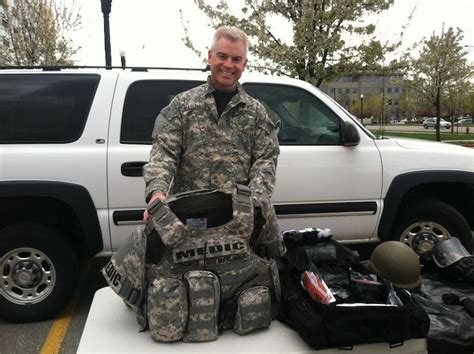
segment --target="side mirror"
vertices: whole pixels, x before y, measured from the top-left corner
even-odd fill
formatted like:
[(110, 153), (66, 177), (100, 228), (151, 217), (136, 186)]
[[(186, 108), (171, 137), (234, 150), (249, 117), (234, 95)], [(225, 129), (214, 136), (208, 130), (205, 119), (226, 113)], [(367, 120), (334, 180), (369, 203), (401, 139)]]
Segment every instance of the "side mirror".
[(359, 133), (357, 129), (354, 125), (349, 122), (342, 122), (341, 125), (341, 134), (342, 142), (344, 146), (353, 146), (358, 145), (360, 141), (360, 137)]

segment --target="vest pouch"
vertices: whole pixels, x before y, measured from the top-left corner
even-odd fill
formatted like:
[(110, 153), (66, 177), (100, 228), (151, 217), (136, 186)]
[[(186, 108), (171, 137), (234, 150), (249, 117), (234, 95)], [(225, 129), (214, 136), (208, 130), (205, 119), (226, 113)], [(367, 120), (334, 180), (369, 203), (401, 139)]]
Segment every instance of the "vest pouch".
[(269, 289), (264, 286), (256, 286), (243, 290), (239, 295), (237, 303), (237, 311), (234, 324), (234, 331), (238, 334), (242, 335), (260, 328), (264, 328), (269, 326), (272, 320), (271, 311), (271, 297)]
[(194, 270), (188, 272), (184, 275), (184, 279), (188, 292), (189, 313), (187, 327), (183, 340), (186, 342), (204, 342), (217, 340), (218, 336), (218, 313), (220, 301), (220, 286), (218, 278), (214, 273), (207, 271)]
[(188, 318), (188, 302), (186, 288), (183, 282), (179, 278), (164, 277), (160, 277), (154, 279), (148, 288), (148, 296), (147, 300), (148, 312), (148, 318), (150, 333), (154, 340), (162, 342), (171, 342), (180, 340), (183, 338)]

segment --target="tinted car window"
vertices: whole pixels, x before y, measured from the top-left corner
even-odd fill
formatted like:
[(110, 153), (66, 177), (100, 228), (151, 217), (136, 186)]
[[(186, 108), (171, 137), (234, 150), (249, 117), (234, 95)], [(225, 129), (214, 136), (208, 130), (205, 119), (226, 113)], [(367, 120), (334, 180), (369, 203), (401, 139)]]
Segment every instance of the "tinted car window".
[(152, 132), (156, 118), (160, 111), (171, 102), (174, 96), (193, 87), (196, 87), (204, 82), (194, 81), (171, 81), (148, 80), (144, 81), (138, 81), (132, 84), (127, 90), (122, 118), (121, 133), (120, 142), (127, 144), (151, 144), (152, 140), (151, 138)]
[(1, 76), (0, 85), (0, 143), (65, 143), (77, 140), (82, 134), (100, 77), (99, 75), (50, 74), (10, 74)]
[(340, 121), (336, 114), (332, 111), (320, 100), (305, 90), (295, 87), (284, 85), (266, 84), (248, 83), (243, 85), (245, 89), (249, 94), (262, 102), (267, 109), (270, 117), (275, 123), (277, 127), (280, 145), (336, 145), (341, 144), (340, 133)]

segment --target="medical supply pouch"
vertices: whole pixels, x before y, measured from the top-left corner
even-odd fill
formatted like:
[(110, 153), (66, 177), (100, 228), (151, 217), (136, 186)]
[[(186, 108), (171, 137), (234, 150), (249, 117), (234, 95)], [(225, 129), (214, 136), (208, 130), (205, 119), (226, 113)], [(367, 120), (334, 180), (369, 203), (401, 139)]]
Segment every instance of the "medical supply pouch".
[(155, 278), (148, 288), (147, 304), (148, 314), (147, 312), (150, 332), (153, 339), (162, 342), (171, 342), (181, 340), (184, 336), (188, 319), (188, 307), (187, 290), (185, 285), (181, 279), (170, 277), (164, 277), (160, 278)]
[[(411, 296), (407, 291), (394, 288), (390, 282), (366, 271), (352, 251), (329, 237), (315, 238), (313, 242), (297, 240), (296, 242), (286, 239), (287, 255), (282, 259), (285, 266), (281, 267), (280, 278), (282, 290), (282, 309), (280, 319), (295, 329), (306, 342), (316, 349), (331, 347), (349, 348), (357, 344), (385, 342), (392, 346), (401, 345), (404, 340), (426, 337), (429, 327), (429, 319), (422, 307), (412, 300)], [(304, 272), (313, 272), (325, 281), (336, 301), (327, 302), (315, 301), (302, 285)]]
[(268, 327), (272, 321), (271, 310), (271, 297), (269, 289), (264, 286), (256, 286), (244, 290), (239, 294), (237, 304), (238, 305), (234, 325), (234, 331), (241, 335), (248, 333), (257, 329)]
[(186, 331), (183, 341), (188, 342), (204, 342), (217, 340), (218, 336), (218, 314), (220, 302), (220, 287), (218, 278), (214, 273), (207, 271), (197, 270), (188, 272), (184, 275), (184, 279), (188, 292), (189, 314)]

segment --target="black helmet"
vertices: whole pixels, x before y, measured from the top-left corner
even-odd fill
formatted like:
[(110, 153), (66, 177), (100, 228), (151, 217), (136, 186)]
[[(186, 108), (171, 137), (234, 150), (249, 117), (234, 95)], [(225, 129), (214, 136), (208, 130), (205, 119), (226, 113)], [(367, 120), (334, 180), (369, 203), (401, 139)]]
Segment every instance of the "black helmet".
[(421, 269), (419, 260), (417, 255), (410, 247), (403, 243), (396, 241), (387, 241), (378, 245), (374, 250), (370, 258), (368, 266), (369, 270), (379, 275), (392, 282), (396, 287), (409, 289), (418, 287), (421, 282)]

